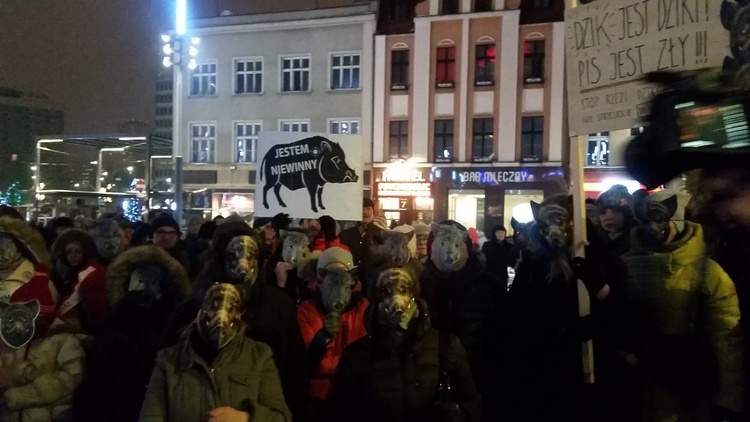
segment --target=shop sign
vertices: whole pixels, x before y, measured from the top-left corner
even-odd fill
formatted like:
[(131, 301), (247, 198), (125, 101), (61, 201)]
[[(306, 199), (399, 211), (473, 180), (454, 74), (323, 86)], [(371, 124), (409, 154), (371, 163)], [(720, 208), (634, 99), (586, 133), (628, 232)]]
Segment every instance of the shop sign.
[(397, 182), (393, 183), (389, 182), (386, 183), (382, 182), (378, 182), (376, 188), (377, 196), (380, 197), (431, 197), (431, 185), (429, 182), (421, 183)]
[(407, 167), (408, 166), (394, 166), (383, 169), (379, 177), (376, 178), (376, 191), (377, 197), (431, 197), (431, 183), (429, 183), (423, 169)]
[(547, 179), (564, 177), (561, 167), (535, 167), (533, 168), (505, 168), (477, 169), (473, 168), (463, 169), (458, 168), (452, 169), (435, 169), (434, 178), (439, 179), (449, 177), (454, 184), (462, 184), (496, 185), (514, 183), (523, 183), (540, 182)]

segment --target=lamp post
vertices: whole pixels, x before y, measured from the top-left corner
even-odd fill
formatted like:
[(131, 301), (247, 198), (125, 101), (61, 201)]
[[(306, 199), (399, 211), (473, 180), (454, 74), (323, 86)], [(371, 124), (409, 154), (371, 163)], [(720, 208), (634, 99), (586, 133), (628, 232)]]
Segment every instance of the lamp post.
[[(173, 68), (173, 124), (172, 128), (173, 144), (173, 164), (177, 180), (181, 180), (181, 176), (176, 173), (182, 171), (182, 158), (178, 146), (182, 136), (182, 128), (181, 121), (182, 113), (183, 69), (186, 65), (191, 71), (198, 66), (195, 57), (198, 53), (199, 38), (186, 36), (187, 20), (187, 0), (176, 0), (176, 17), (174, 34), (162, 35), (164, 57), (162, 62), (164, 66)], [(181, 223), (183, 212), (183, 202), (181, 185), (174, 193), (174, 199), (176, 215), (176, 220)]]

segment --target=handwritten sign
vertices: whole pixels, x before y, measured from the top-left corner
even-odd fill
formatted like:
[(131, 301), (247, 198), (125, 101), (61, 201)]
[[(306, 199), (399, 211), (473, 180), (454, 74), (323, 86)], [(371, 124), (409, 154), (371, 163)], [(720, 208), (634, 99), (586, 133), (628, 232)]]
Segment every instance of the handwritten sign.
[(645, 83), (642, 79), (648, 72), (694, 70), (721, 65), (725, 57), (729, 55), (729, 33), (721, 24), (720, 13), (721, 2), (717, 0), (598, 0), (591, 3), (568, 9), (566, 15), (567, 80), (569, 93), (569, 124), (572, 136), (631, 128), (649, 112), (649, 103), (658, 90), (657, 86)]

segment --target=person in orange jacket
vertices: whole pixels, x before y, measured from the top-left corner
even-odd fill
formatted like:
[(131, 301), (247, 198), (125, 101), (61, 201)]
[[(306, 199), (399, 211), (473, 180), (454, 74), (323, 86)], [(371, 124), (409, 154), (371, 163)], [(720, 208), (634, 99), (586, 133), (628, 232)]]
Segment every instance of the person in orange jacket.
[(323, 251), (332, 247), (338, 247), (350, 252), (349, 247), (342, 243), (339, 236), (340, 232), (339, 226), (335, 219), (327, 215), (325, 215), (320, 217), (319, 221), (320, 227), (320, 232), (314, 237), (312, 246), (314, 251)]
[(364, 320), (368, 302), (362, 292), (360, 282), (356, 279), (357, 269), (354, 265), (351, 253), (339, 247), (332, 247), (323, 252), (317, 262), (318, 277), (322, 281), (319, 294), (314, 298), (303, 302), (298, 310), (297, 317), (308, 353), (308, 360), (311, 368), (310, 393), (311, 398), (310, 411), (313, 420), (325, 420), (325, 402), (329, 394), (338, 363), (345, 347), (367, 334)]

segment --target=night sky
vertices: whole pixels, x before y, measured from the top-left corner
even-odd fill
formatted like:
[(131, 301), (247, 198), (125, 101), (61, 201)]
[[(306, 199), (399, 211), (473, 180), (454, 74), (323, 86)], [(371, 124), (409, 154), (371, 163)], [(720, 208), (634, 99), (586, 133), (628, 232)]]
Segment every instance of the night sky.
[(127, 118), (153, 123), (156, 77), (163, 68), (161, 64), (161, 42), (159, 35), (173, 27), (173, 0), (0, 0), (0, 85), (46, 95), (54, 102), (64, 107), (66, 134), (116, 133)]

